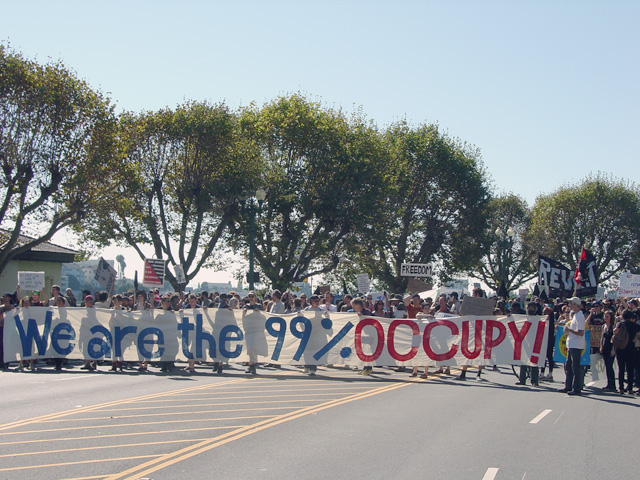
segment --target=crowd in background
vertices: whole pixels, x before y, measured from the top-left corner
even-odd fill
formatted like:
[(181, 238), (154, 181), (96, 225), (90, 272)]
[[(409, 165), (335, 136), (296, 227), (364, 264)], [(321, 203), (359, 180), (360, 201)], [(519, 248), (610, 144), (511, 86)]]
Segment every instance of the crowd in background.
[[(234, 291), (225, 292), (175, 293), (160, 294), (158, 289), (133, 293), (126, 292), (114, 295), (105, 291), (93, 293), (86, 290), (82, 292), (82, 299), (78, 300), (69, 288), (63, 296), (59, 286), (52, 286), (50, 299), (43, 299), (37, 290), (23, 297), (19, 287), (15, 293), (4, 293), (0, 307), (0, 319), (4, 325), (4, 313), (16, 307), (43, 306), (102, 308), (124, 310), (139, 310), (160, 309), (176, 311), (198, 308), (222, 308), (234, 310), (261, 310), (277, 314), (289, 314), (304, 311), (351, 312), (362, 315), (389, 318), (430, 318), (442, 316), (460, 315), (463, 301), (456, 292), (442, 293), (436, 298), (384, 293), (382, 297), (375, 298), (371, 295), (356, 296), (348, 294), (338, 295), (327, 292), (308, 296), (303, 293), (273, 291), (260, 297), (254, 291), (243, 296)], [(603, 355), (608, 385), (602, 390), (640, 394), (640, 326), (636, 323), (639, 312), (638, 299), (605, 299), (601, 301), (556, 298), (550, 300), (534, 297), (523, 306), (520, 299), (495, 298), (494, 315), (519, 314), (545, 316), (548, 326), (548, 346), (546, 360), (541, 377), (538, 367), (522, 367), (518, 384), (524, 385), (528, 376), (534, 386), (541, 380), (553, 381), (555, 335), (559, 326), (569, 328), (576, 317), (585, 319), (583, 329), (598, 328), (601, 334), (597, 344), (588, 346), (592, 352)], [(34, 360), (19, 361), (17, 370), (36, 370), (38, 361)], [(158, 362), (162, 372), (170, 372), (174, 367), (173, 362)], [(122, 371), (128, 365), (124, 362), (112, 362), (111, 370)], [(98, 362), (86, 361), (82, 369), (93, 370), (98, 368)], [(54, 359), (55, 369), (60, 371), (66, 359)], [(468, 366), (464, 366), (456, 379), (465, 380)], [(195, 371), (196, 362), (190, 361), (185, 370), (190, 373)], [(248, 364), (247, 373), (256, 374), (256, 363)], [(222, 374), (223, 362), (216, 362), (213, 370)], [(305, 372), (314, 375), (316, 371), (315, 366), (304, 366)], [(471, 293), (475, 297), (486, 296), (479, 287)], [(148, 371), (148, 362), (142, 362), (136, 367), (142, 371)], [(359, 373), (370, 376), (373, 367), (364, 367)], [(450, 374), (450, 369), (441, 367), (437, 373)], [(616, 379), (613, 360), (617, 360), (618, 372)], [(422, 378), (427, 378), (429, 367), (425, 367)], [(410, 376), (418, 376), (418, 370), (415, 366)], [(477, 379), (481, 379), (482, 367), (478, 367)], [(2, 362), (1, 369), (8, 369), (8, 365)], [(405, 371), (405, 367), (399, 366), (396, 371)]]

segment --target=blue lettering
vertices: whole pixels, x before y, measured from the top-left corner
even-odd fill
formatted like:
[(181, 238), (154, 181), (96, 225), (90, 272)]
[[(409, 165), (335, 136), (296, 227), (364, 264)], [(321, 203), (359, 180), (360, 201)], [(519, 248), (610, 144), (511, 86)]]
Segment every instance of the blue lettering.
[(228, 325), (223, 327), (220, 333), (219, 342), (219, 349), (222, 356), (226, 358), (236, 358), (242, 353), (242, 344), (236, 345), (236, 348), (232, 351), (227, 350), (226, 346), (226, 342), (231, 341), (235, 341), (239, 342), (243, 341), (244, 337), (243, 331), (237, 325)]
[(202, 314), (196, 314), (196, 358), (206, 358), (203, 354), (203, 350), (202, 346), (203, 340), (208, 342), (209, 346), (209, 352), (212, 359), (216, 356), (216, 347), (215, 340), (211, 334), (203, 331), (203, 323)]
[[(56, 353), (66, 356), (72, 352), (76, 344), (71, 343), (70, 340), (75, 340), (76, 336), (76, 332), (70, 324), (66, 323), (60, 323), (54, 328), (51, 334), (51, 344)], [(67, 347), (63, 348), (59, 345), (59, 341), (65, 341), (69, 342)], [(67, 332), (69, 333), (60, 333), (63, 331)]]
[(22, 354), (24, 357), (28, 357), (32, 355), (32, 347), (34, 342), (36, 344), (39, 356), (44, 356), (47, 349), (47, 339), (49, 336), (52, 320), (52, 311), (46, 311), (44, 326), (42, 337), (40, 334), (36, 319), (28, 319), (27, 332), (25, 333), (22, 323), (18, 314), (14, 318), (19, 334), (22, 347)]
[[(143, 357), (152, 359), (161, 357), (165, 351), (164, 347), (159, 347), (155, 353), (146, 349), (146, 345), (164, 345), (164, 337), (161, 329), (154, 327), (150, 327), (142, 330), (138, 336), (138, 350)], [(145, 336), (154, 335), (158, 337), (155, 339), (146, 339)]]
[(194, 325), (190, 323), (187, 317), (183, 317), (182, 322), (178, 324), (178, 330), (182, 332), (182, 351), (186, 358), (190, 360), (194, 359), (193, 354), (189, 350), (189, 331), (195, 329)]
[(102, 325), (98, 325), (91, 328), (90, 331), (92, 334), (101, 333), (105, 336), (105, 340), (98, 338), (92, 338), (87, 345), (88, 355), (93, 359), (97, 359), (105, 357), (111, 357), (112, 337), (110, 331)]
[(123, 328), (116, 325), (115, 330), (115, 356), (118, 358), (122, 357), (122, 347), (121, 343), (124, 337), (128, 334), (136, 334), (137, 330), (137, 326), (127, 326)]

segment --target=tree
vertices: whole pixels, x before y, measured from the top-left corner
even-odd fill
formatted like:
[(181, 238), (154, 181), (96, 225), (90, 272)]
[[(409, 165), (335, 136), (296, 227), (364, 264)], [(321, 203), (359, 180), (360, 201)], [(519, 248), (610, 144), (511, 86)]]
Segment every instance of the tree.
[(478, 151), (439, 132), (436, 125), (423, 125), (413, 129), (404, 121), (389, 127), (385, 133), (386, 147), (389, 153), (388, 170), (391, 176), (391, 186), (384, 201), (384, 214), (369, 218), (369, 230), (352, 244), (355, 248), (350, 251), (351, 258), (359, 263), (392, 291), (403, 292), (407, 290), (408, 278), (400, 275), (402, 263), (435, 263), (443, 279), (456, 272), (465, 271), (476, 262), (480, 254), (481, 238), (486, 221), (486, 206), (489, 196), (487, 180)]
[(575, 185), (565, 185), (552, 193), (539, 196), (532, 210), (532, 222), (526, 237), (537, 253), (557, 260), (575, 270), (583, 247), (591, 251), (595, 256), (600, 281), (604, 283), (620, 272), (638, 265), (640, 258), (640, 239), (638, 235), (637, 220), (640, 216), (640, 192), (636, 185), (601, 173), (594, 175), (590, 175)]
[[(143, 259), (142, 245), (152, 245), (156, 259), (167, 259), (172, 265), (182, 265), (188, 283), (204, 265), (209, 266), (215, 261), (214, 253), (236, 210), (236, 206), (249, 187), (254, 184), (260, 165), (238, 136), (236, 117), (225, 105), (189, 102), (174, 110), (168, 109), (138, 115), (126, 113), (120, 117), (121, 157), (135, 168), (135, 174), (121, 180), (121, 194), (129, 200), (127, 204), (97, 212), (97, 221), (86, 225), (88, 237), (100, 244), (108, 244), (112, 241), (132, 246)], [(167, 268), (167, 279), (177, 291), (179, 286), (173, 273)]]
[[(112, 156), (115, 120), (109, 100), (92, 90), (59, 62), (42, 66), (30, 61), (0, 45), (0, 246), (0, 273), (12, 258), (52, 238), (55, 233), (66, 227), (79, 225), (95, 206), (118, 203), (118, 198), (112, 195), (114, 172), (121, 167)], [(27, 234), (33, 238), (25, 242), (21, 234)]]
[(507, 291), (515, 290), (522, 284), (536, 276), (535, 257), (531, 247), (522, 239), (530, 223), (530, 210), (525, 200), (512, 193), (489, 199), (487, 206), (487, 215), (488, 221), (484, 230), (482, 250), (483, 254), (476, 265), (468, 273), (481, 279), (492, 288), (497, 291), (503, 280)]
[[(354, 232), (362, 231), (370, 215), (375, 215), (381, 206), (385, 170), (378, 131), (358, 114), (349, 119), (341, 112), (325, 108), (297, 94), (279, 98), (261, 108), (251, 107), (244, 110), (242, 117), (243, 131), (257, 149), (264, 163), (263, 187), (266, 192), (262, 213), (256, 220), (256, 233), (255, 258), (263, 274), (274, 288), (286, 289), (293, 283), (334, 269), (339, 261), (339, 253), (346, 237)], [(234, 219), (232, 234), (236, 247), (247, 248), (250, 224), (249, 211), (244, 207)]]

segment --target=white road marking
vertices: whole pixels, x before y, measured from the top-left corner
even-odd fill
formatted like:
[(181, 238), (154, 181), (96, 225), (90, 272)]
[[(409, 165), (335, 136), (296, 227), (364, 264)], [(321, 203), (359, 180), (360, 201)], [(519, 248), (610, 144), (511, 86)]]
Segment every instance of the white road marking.
[(528, 423), (532, 424), (536, 424), (552, 411), (553, 410), (547, 409), (542, 412), (532, 420)]
[(554, 425), (558, 422), (563, 415), (564, 415), (565, 411), (564, 410), (556, 420), (554, 423)]
[(499, 468), (488, 468), (482, 480), (494, 480), (499, 470)]

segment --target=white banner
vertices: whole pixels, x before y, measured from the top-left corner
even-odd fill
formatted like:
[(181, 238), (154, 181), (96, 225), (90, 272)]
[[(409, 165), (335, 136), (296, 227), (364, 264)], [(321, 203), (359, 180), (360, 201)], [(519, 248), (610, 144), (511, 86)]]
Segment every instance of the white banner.
[(640, 275), (635, 275), (628, 272), (624, 272), (620, 275), (620, 279), (618, 291), (618, 297), (640, 297)]
[(34, 291), (43, 292), (45, 285), (45, 272), (18, 271), (18, 284), (20, 287), (21, 292), (29, 292)]
[(160, 310), (127, 312), (92, 308), (29, 307), (15, 310), (5, 315), (4, 338), (4, 361), (15, 361), (20, 359), (62, 357), (73, 359), (179, 360), (276, 362), (282, 364), (336, 364), (389, 366), (403, 363), (409, 365), (439, 365), (544, 364), (548, 330), (544, 316), (477, 317), (472, 316), (425, 320), (367, 317), (352, 313), (303, 312), (296, 314), (275, 316), (264, 312), (221, 309), (199, 309), (176, 312)]

